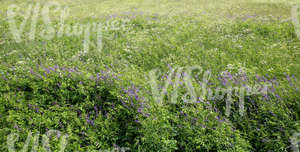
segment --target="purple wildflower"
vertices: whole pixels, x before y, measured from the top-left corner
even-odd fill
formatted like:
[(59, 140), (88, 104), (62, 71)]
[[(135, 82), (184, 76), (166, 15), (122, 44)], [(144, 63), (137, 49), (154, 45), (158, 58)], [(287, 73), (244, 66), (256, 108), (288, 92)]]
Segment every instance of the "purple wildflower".
[(138, 95), (135, 95), (135, 99), (138, 100), (139, 100), (139, 99)]
[(8, 79), (4, 76), (1, 77), (6, 81), (8, 81)]
[(232, 81), (233, 79), (233, 77), (230, 72), (227, 72), (227, 74)]
[(123, 105), (126, 106), (126, 103), (122, 100), (120, 100)]
[(217, 112), (218, 112), (218, 110), (215, 106), (214, 108), (214, 111)]
[(293, 73), (292, 78), (296, 81), (297, 81), (295, 75)]
[(141, 113), (142, 113), (143, 109), (141, 106), (139, 109), (138, 107), (138, 112)]
[(95, 112), (99, 112), (98, 111), (97, 105), (94, 105), (94, 108)]
[(262, 95), (264, 96), (264, 99), (269, 100), (270, 99), (268, 95), (266, 94)]
[(98, 72), (96, 75), (97, 80), (99, 80), (100, 77)]
[(263, 76), (262, 75), (262, 80), (265, 82), (268, 80)]
[(70, 68), (69, 70), (68, 68), (68, 72), (73, 73), (71, 72), (76, 72), (72, 69), (74, 68)]
[(236, 86), (237, 85), (241, 83), (236, 79), (234, 77), (233, 82)]
[(172, 66), (171, 68), (170, 64), (168, 64), (168, 68), (171, 70), (172, 70)]
[(226, 86), (227, 82), (227, 79), (223, 79), (222, 81), (222, 85), (225, 86)]
[(254, 105), (255, 105), (254, 99), (253, 101), (250, 97), (249, 97), (246, 98)]
[(272, 81), (275, 85), (279, 85), (279, 82), (278, 82), (276, 77), (273, 77)]
[(86, 118), (87, 123), (91, 125), (94, 125), (94, 121), (92, 120), (90, 120), (90, 114), (89, 112)]
[(117, 80), (121, 80), (114, 74), (112, 74), (113, 78)]
[(242, 75), (242, 80), (244, 81), (248, 81), (246, 80), (248, 79), (246, 73), (244, 71)]
[(183, 72), (184, 77), (188, 76), (189, 75), (185, 72)]
[(199, 99), (195, 102), (198, 103), (203, 102), (203, 99), (200, 97), (197, 98)]
[(30, 69), (30, 73), (34, 75), (35, 74), (33, 70), (34, 69)]
[(43, 79), (43, 77), (42, 76), (38, 74), (37, 76), (41, 79)]
[(151, 115), (149, 114), (145, 113), (147, 114), (142, 114), (146, 117), (149, 117)]
[(15, 126), (13, 127), (19, 131), (23, 130), (17, 125), (13, 125)]
[(206, 125), (201, 124), (199, 125), (203, 128), (206, 128)]
[(89, 120), (88, 123), (93, 126), (94, 126), (94, 121), (93, 120)]
[(56, 70), (54, 68), (50, 67), (48, 68), (54, 72), (56, 72)]
[(56, 136), (58, 139), (61, 135), (59, 131), (58, 131)]
[(85, 135), (86, 133), (83, 131), (80, 132), (81, 135)]
[(39, 108), (37, 106), (35, 109), (35, 112), (39, 113)]
[(290, 83), (291, 80), (290, 76), (286, 74), (286, 78)]
[(97, 107), (97, 105), (95, 105), (94, 108), (96, 115), (96, 117), (98, 117), (99, 111)]
[(262, 80), (260, 76), (256, 74), (256, 80), (257, 78), (258, 82), (262, 82), (260, 81)]
[(275, 89), (273, 85), (272, 84), (271, 91), (273, 94), (275, 91)]
[(50, 71), (48, 68), (44, 68), (44, 69), (49, 75)]
[(276, 117), (276, 114), (275, 114), (271, 111), (270, 110), (270, 114), (273, 114), (271, 115)]
[[(58, 68), (63, 71), (66, 71), (66, 69), (67, 68), (63, 67)], [(69, 73), (70, 71), (70, 69), (72, 68), (68, 69)]]

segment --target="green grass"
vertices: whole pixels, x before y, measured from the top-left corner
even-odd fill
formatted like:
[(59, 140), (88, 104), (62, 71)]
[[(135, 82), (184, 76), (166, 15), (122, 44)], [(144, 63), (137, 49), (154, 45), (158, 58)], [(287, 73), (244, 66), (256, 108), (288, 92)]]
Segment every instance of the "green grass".
[[(46, 128), (58, 129), (71, 135), (72, 146), (67, 147), (66, 151), (82, 151), (111, 148), (115, 144), (129, 148), (133, 151), (278, 151), (291, 151), (289, 139), (293, 133), (299, 131), (299, 110), (300, 98), (299, 94), (300, 64), (300, 41), (296, 36), (293, 25), (290, 19), (291, 13), (290, 9), (299, 2), (295, 0), (233, 0), (229, 1), (221, 0), (166, 0), (162, 1), (126, 0), (111, 1), (105, 0), (67, 0), (58, 2), (71, 10), (70, 15), (67, 19), (67, 24), (100, 22), (105, 23), (110, 15), (118, 16), (108, 20), (123, 23), (126, 28), (112, 31), (103, 31), (103, 48), (100, 52), (92, 46), (87, 54), (77, 56), (82, 49), (83, 36), (54, 38), (47, 41), (38, 35), (34, 41), (30, 41), (27, 35), (30, 29), (30, 23), (25, 27), (23, 41), (17, 44), (12, 37), (6, 17), (7, 7), (12, 4), (22, 6), (21, 10), (26, 11), (28, 5), (34, 2), (47, 3), (47, 1), (14, 0), (16, 1), (0, 0), (0, 76), (9, 80), (1, 79), (0, 96), (0, 131), (1, 151), (7, 151), (6, 142), (6, 136), (12, 132), (19, 132), (25, 142), (28, 130), (44, 133)], [(202, 105), (186, 105), (180, 102), (179, 104), (158, 106), (154, 104), (149, 83), (149, 72), (154, 69), (160, 69), (164, 74), (169, 71), (169, 66), (176, 67), (200, 66), (204, 69), (213, 71), (211, 81), (217, 85), (221, 83), (217, 79), (220, 73), (226, 70), (235, 73), (241, 68), (251, 80), (255, 79), (256, 75), (265, 76), (270, 79), (276, 77), (279, 83), (276, 87), (276, 94), (281, 96), (280, 102), (273, 96), (270, 101), (265, 101), (259, 96), (250, 96), (257, 104), (251, 105), (248, 99), (246, 104), (247, 114), (243, 117), (238, 115), (238, 111), (234, 111), (229, 118), (224, 115), (222, 101), (214, 105), (220, 111), (211, 111)], [(121, 90), (133, 85), (140, 88), (139, 95), (147, 105), (145, 109), (150, 116), (146, 117), (137, 111), (141, 100), (133, 100), (132, 110), (124, 109), (121, 104), (123, 100), (130, 105), (131, 99)], [(94, 126), (90, 125), (84, 120), (76, 117), (76, 109), (81, 109), (86, 116), (95, 104), (100, 104), (110, 115), (96, 118)], [(63, 70), (41, 79), (29, 73), (30, 69), (41, 75), (46, 72), (42, 69), (56, 66), (70, 68), (77, 68), (79, 72), (73, 75), (74, 79), (67, 76)], [(119, 79), (97, 84), (89, 76), (95, 77), (101, 70), (106, 71), (110, 75), (118, 75)], [(45, 114), (40, 115), (28, 109), (28, 104), (38, 105)], [(57, 24), (59, 13), (53, 13), (53, 23)], [(294, 76), (293, 85), (286, 79), (286, 75)], [(226, 120), (223, 124), (214, 118), (218, 115)], [(112, 100), (116, 104), (117, 110), (110, 110)], [(189, 117), (185, 118), (180, 115), (180, 111), (187, 113)], [(65, 87), (55, 87), (56, 83), (65, 84)], [(49, 103), (55, 101), (60, 103), (58, 107)], [(17, 125), (24, 129), (21, 131), (13, 127)], [(38, 31), (43, 28), (39, 19)], [(64, 123), (64, 128), (57, 125), (60, 121)], [(194, 118), (198, 118), (197, 123), (190, 123)], [(206, 125), (208, 129), (202, 129), (201, 125)], [(97, 95), (106, 97), (98, 100)], [(84, 86), (78, 85), (80, 81), (84, 82)], [(50, 93), (44, 90), (49, 87)], [(140, 124), (136, 124), (135, 120), (139, 120)], [(94, 34), (91, 39), (96, 39)], [(35, 121), (29, 121), (30, 117)], [(81, 136), (81, 132), (87, 135)], [(128, 12), (135, 15), (130, 16)]]

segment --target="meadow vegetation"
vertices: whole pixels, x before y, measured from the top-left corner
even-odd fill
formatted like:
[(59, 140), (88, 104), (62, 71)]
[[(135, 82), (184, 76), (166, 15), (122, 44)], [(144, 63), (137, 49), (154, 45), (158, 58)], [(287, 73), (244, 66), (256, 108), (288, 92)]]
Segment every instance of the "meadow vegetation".
[[(25, 26), (21, 42), (17, 43), (13, 38), (6, 12), (8, 7), (13, 4), (21, 7), (20, 12), (24, 13), (30, 4), (47, 4), (47, 0), (0, 0), (0, 151), (8, 151), (7, 138), (12, 132), (21, 135), (15, 143), (15, 149), (20, 150), (24, 145), (29, 132), (44, 134), (51, 128), (69, 135), (65, 151), (97, 151), (114, 147), (127, 147), (132, 151), (277, 151), (291, 151), (290, 137), (300, 131), (299, 119), (300, 115), (300, 41), (297, 37), (291, 18), (291, 8), (300, 3), (296, 0), (162, 0), (72, 0), (56, 1), (69, 8), (70, 13), (65, 22), (70, 25), (76, 24), (99, 23), (108, 27), (102, 30), (102, 49), (98, 50), (95, 45), (91, 45), (88, 52), (82, 54), (84, 36), (62, 36), (46, 40), (38, 33), (33, 41), (28, 39), (31, 22), (30, 18)], [(171, 104), (167, 102), (159, 104), (154, 100), (149, 81), (149, 72), (157, 68), (161, 73), (157, 79), (163, 81), (173, 67), (199, 66), (211, 72), (210, 87), (225, 86), (223, 72), (230, 72), (232, 77), (225, 80), (232, 85), (243, 84), (270, 84), (268, 94), (260, 95), (245, 95), (245, 113), (241, 116), (239, 112), (238, 97), (233, 97), (232, 111), (228, 117), (225, 113), (225, 99), (212, 99), (203, 97), (195, 103), (187, 103), (178, 98), (178, 102)], [(59, 27), (59, 12), (53, 12), (51, 18), (53, 27)], [(202, 87), (197, 80), (202, 78), (204, 74), (194, 75), (193, 84), (196, 90)], [(51, 139), (51, 151), (59, 151), (59, 139)], [(37, 31), (41, 31), (45, 27), (40, 17), (37, 23)], [(23, 17), (17, 17), (18, 26), (23, 21)], [(96, 41), (96, 36), (92, 32), (90, 41)], [(43, 147), (40, 143), (36, 151), (44, 151)], [(183, 88), (179, 95), (185, 94)], [(173, 92), (170, 87), (167, 93)], [(165, 101), (170, 100), (166, 96)]]

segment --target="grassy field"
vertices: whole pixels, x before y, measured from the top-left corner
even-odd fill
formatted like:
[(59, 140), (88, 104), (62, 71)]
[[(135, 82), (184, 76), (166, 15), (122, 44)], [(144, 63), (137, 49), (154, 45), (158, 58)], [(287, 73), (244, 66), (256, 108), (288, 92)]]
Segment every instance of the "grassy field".
[[(296, 148), (292, 141), (300, 131), (299, 117), (300, 113), (300, 44), (295, 27), (300, 25), (293, 24), (291, 9), (300, 4), (299, 0), (150, 0), (75, 0), (53, 1), (57, 6), (51, 7), (48, 13), (43, 7), (50, 4), (48, 0), (13, 0), (0, 0), (0, 151), (9, 151), (26, 149), (46, 152), (43, 135), (49, 130), (57, 130), (64, 134), (68, 134), (67, 143), (63, 149), (60, 136), (52, 139), (49, 146), (52, 151), (109, 151), (126, 148), (130, 151), (278, 151), (291, 151)], [(243, 96), (233, 95), (230, 114), (226, 113), (228, 94), (218, 99), (205, 95), (202, 80), (204, 73), (193, 73), (192, 80), (187, 79), (186, 72), (179, 71), (181, 66), (184, 70), (196, 66), (210, 72), (211, 76), (207, 83), (207, 88), (216, 89), (219, 85), (223, 88), (259, 85), (263, 86), (268, 85), (267, 92), (247, 93)], [(162, 97), (163, 103), (156, 102), (151, 74), (155, 69), (161, 72), (155, 78), (161, 87), (171, 75), (173, 70), (177, 71), (181, 83), (180, 87), (170, 86), (166, 88), (166, 96)], [(84, 25), (81, 34), (72, 35), (76, 30), (66, 31), (59, 37), (60, 16), (63, 8), (68, 8), (69, 12), (65, 19), (65, 25)], [(12, 18), (19, 29), (30, 6), (34, 7), (21, 33), (20, 43), (13, 38), (17, 31), (12, 29)], [(83, 49), (86, 42), (84, 32), (91, 25), (89, 49)], [(186, 99), (192, 100), (191, 88), (198, 94), (196, 102), (191, 103), (185, 102), (183, 96), (188, 94)], [(20, 8), (13, 19), (7, 12), (13, 5)], [(169, 103), (173, 92), (178, 88), (178, 96), (175, 103)], [(96, 23), (101, 23), (100, 38), (97, 28), (93, 28)], [(54, 29), (54, 37), (47, 37), (47, 31)], [(239, 111), (241, 99), (245, 110), (242, 115)], [(50, 16), (49, 25), (42, 11)], [(177, 84), (175, 77), (170, 84)], [(34, 38), (29, 35), (35, 30)], [(13, 138), (13, 133), (20, 138)], [(30, 139), (28, 133), (33, 133)], [(300, 7), (298, 16), (300, 21)]]

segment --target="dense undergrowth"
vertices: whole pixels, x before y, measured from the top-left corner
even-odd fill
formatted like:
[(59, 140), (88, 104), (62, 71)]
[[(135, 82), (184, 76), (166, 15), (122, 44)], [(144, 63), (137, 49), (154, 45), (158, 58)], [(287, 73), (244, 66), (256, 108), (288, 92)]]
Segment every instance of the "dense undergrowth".
[[(300, 43), (295, 34), (292, 23), (288, 21), (283, 22), (270, 18), (263, 20), (249, 19), (244, 21), (240, 20), (230, 20), (226, 22), (210, 24), (196, 17), (157, 17), (150, 16), (151, 20), (140, 17), (124, 21), (118, 18), (113, 19), (124, 25), (122, 29), (103, 31), (103, 49), (99, 53), (93, 46), (87, 54), (77, 56), (82, 49), (82, 37), (64, 37), (44, 40), (37, 36), (36, 40), (16, 43), (11, 38), (6, 21), (1, 18), (0, 35), (0, 55), (0, 151), (7, 151), (7, 137), (12, 133), (18, 133), (20, 137), (16, 142), (15, 148), (19, 150), (25, 145), (28, 132), (44, 134), (52, 128), (70, 136), (65, 151), (87, 151), (111, 149), (113, 147), (127, 147), (132, 151), (287, 151), (291, 150), (290, 137), (300, 131), (299, 118), (300, 97), (299, 93), (300, 65)], [(186, 67), (195, 65), (211, 71), (210, 88), (214, 89), (219, 86), (225, 87), (224, 81), (234, 86), (261, 84), (272, 84), (268, 89), (268, 94), (245, 95), (245, 114), (240, 116), (238, 98), (234, 96), (230, 116), (225, 114), (226, 102), (226, 95), (219, 99), (202, 97), (194, 103), (186, 103), (180, 99), (174, 104), (168, 103), (165, 97), (165, 104), (157, 104), (152, 95), (148, 77), (149, 71), (157, 68), (163, 73), (168, 73), (172, 67)], [(200, 88), (203, 75), (196, 75), (193, 84), (196, 90)], [(51, 139), (51, 148), (54, 152), (59, 150), (59, 139)], [(101, 22), (101, 20), (88, 18), (84, 22)], [(221, 77), (224, 72), (231, 73), (232, 77)], [(43, 151), (43, 146), (40, 141), (37, 151)], [(164, 81), (163, 74), (159, 80)], [(242, 70), (244, 78), (239, 74)], [(71, 20), (70, 24), (76, 22)]]

